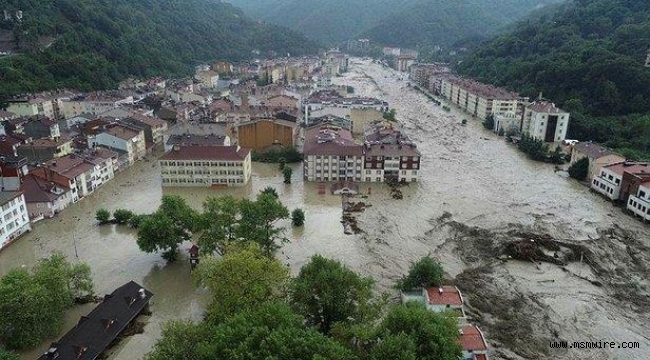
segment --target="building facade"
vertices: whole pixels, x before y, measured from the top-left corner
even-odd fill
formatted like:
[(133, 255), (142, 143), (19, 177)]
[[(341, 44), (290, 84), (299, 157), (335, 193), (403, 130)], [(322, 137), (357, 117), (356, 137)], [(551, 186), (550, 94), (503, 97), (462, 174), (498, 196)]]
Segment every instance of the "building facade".
[(0, 192), (0, 250), (4, 247), (26, 232), (31, 231), (31, 227), (24, 196), (22, 192), (18, 191), (13, 191), (9, 192)]
[(650, 221), (650, 179), (640, 184), (636, 194), (630, 195), (627, 204), (627, 209), (636, 216), (639, 217), (645, 221)]
[(251, 179), (251, 151), (237, 146), (175, 146), (172, 150), (160, 158), (159, 162), (161, 170), (162, 186), (185, 187), (236, 186), (245, 186)]
[(236, 129), (239, 146), (260, 151), (274, 145), (290, 146), (294, 146), (298, 131), (298, 125), (294, 122), (273, 118), (259, 118), (237, 124)]
[(566, 139), (567, 130), (568, 130), (570, 114), (556, 107), (555, 104), (547, 102), (534, 102), (526, 105), (522, 120), (521, 128), (521, 132), (548, 143), (559, 142)]

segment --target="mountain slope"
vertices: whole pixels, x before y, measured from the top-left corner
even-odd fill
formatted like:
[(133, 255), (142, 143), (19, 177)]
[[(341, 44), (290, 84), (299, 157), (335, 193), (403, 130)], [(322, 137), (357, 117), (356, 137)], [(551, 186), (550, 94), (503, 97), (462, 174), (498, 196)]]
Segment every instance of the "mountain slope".
[(382, 44), (397, 46), (416, 47), (436, 45), (447, 46), (461, 39), (480, 36), (484, 37), (495, 33), (497, 29), (524, 16), (539, 7), (558, 1), (549, 0), (427, 0), (409, 6), (380, 20), (377, 25), (367, 30), (361, 35)]
[(197, 62), (219, 59), (236, 60), (250, 58), (254, 49), (266, 54), (271, 52), (299, 54), (316, 51), (316, 45), (302, 36), (274, 25), (268, 25), (250, 20), (231, 5), (212, 0), (0, 0), (0, 10), (9, 10), (12, 15), (17, 10), (22, 10), (23, 16), (22, 22), (15, 20), (0, 22), (0, 28), (11, 30), (21, 45), (20, 54), (0, 58), (0, 96), (28, 91), (34, 91), (60, 87), (71, 87), (84, 89), (108, 88), (127, 76), (145, 76), (161, 74), (188, 74)]
[(229, 0), (236, 6), (240, 7), (252, 16), (257, 16), (261, 19), (277, 24), (281, 24), (300, 32), (311, 38), (327, 43), (335, 43), (351, 39), (374, 25), (383, 18), (399, 9), (415, 3), (420, 0), (274, 0), (270, 1), (252, 0)]
[(457, 70), (462, 74), (508, 87), (534, 98), (540, 92), (573, 113), (569, 136), (583, 140), (593, 140), (605, 142), (610, 146), (650, 153), (650, 68), (644, 66), (650, 43), (650, 3), (646, 0), (577, 0), (558, 8), (556, 12), (518, 23), (512, 32), (485, 43), (480, 49), (463, 61)]

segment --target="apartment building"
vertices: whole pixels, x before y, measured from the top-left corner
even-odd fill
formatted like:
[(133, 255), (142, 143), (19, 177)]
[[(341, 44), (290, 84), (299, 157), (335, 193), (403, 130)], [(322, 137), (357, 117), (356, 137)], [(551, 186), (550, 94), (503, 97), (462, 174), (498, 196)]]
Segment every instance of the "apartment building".
[(529, 135), (536, 139), (542, 140), (549, 143), (558, 142), (565, 140), (569, 124), (570, 113), (560, 109), (553, 103), (541, 101), (531, 103), (527, 104), (526, 103), (521, 125), (521, 132)]
[(24, 196), (21, 191), (10, 191), (6, 192), (0, 192), (0, 249), (4, 248), (20, 236), (26, 232), (31, 231), (31, 227)]
[(134, 103), (134, 99), (133, 96), (127, 95), (123, 95), (118, 92), (96, 92), (98, 93), (93, 93), (74, 97), (61, 102), (60, 106), (60, 110), (64, 118), (69, 119), (84, 114), (98, 115), (118, 108), (123, 105), (130, 105)]
[(579, 142), (572, 146), (570, 166), (572, 165), (582, 158), (587, 158), (589, 161), (588, 179), (590, 182), (600, 173), (603, 166), (624, 162), (626, 158), (616, 153), (611, 149), (590, 141), (588, 142)]
[(39, 115), (51, 118), (55, 118), (55, 109), (52, 100), (48, 98), (38, 97), (30, 98), (10, 100), (7, 107), (7, 111), (13, 113), (17, 116), (34, 116)]
[(375, 98), (353, 97), (343, 97), (337, 92), (333, 90), (322, 90), (311, 95), (305, 105), (305, 123), (311, 126), (310, 119), (314, 117), (319, 117), (327, 115), (331, 115), (344, 118), (350, 118), (352, 114), (352, 110), (372, 109), (378, 112), (384, 112), (389, 110), (389, 106), (387, 102)]
[(30, 162), (39, 163), (47, 161), (67, 155), (72, 153), (72, 140), (64, 138), (43, 138), (26, 142), (28, 143), (21, 144), (16, 147), (17, 155), (27, 158)]
[(144, 130), (131, 127), (121, 124), (109, 124), (98, 127), (95, 135), (88, 135), (88, 145), (91, 149), (98, 146), (102, 146), (121, 153), (125, 154), (125, 163), (120, 163), (120, 169), (130, 166), (136, 161), (145, 157), (147, 152)]
[(395, 129), (392, 124), (381, 121), (379, 121), (367, 127), (364, 137), (364, 181), (369, 182), (417, 182), (419, 177), (421, 155), (414, 143), (399, 130)]
[(623, 200), (627, 204), (629, 195), (631, 195), (630, 188), (638, 188), (640, 183), (650, 180), (650, 163), (621, 162), (602, 167), (599, 174), (591, 180), (591, 189), (600, 194), (613, 201)]
[(650, 179), (640, 184), (637, 190), (636, 194), (630, 195), (627, 204), (627, 209), (636, 216), (639, 217), (645, 221), (650, 221)]
[(339, 127), (330, 125), (321, 125), (308, 128), (305, 133), (304, 153), (304, 171), (303, 176), (305, 181), (352, 181), (361, 182), (363, 170), (363, 146), (355, 142), (349, 129)]
[(171, 151), (160, 158), (159, 163), (161, 170), (162, 186), (197, 187), (224, 186), (244, 186), (249, 182), (251, 175), (251, 151), (237, 146), (210, 146), (191, 145), (189, 146), (175, 146)]
[(279, 119), (272, 116), (267, 118), (259, 118), (237, 124), (236, 129), (238, 145), (243, 147), (261, 151), (271, 146), (277, 145), (286, 146), (294, 146), (295, 141), (299, 130), (298, 126), (295, 122)]
[(510, 92), (504, 89), (485, 84), (480, 83), (476, 81), (453, 76), (445, 76), (440, 78), (440, 95), (452, 103), (456, 105), (462, 110), (480, 119), (484, 119), (489, 115), (493, 115), (511, 113), (521, 115), (523, 111), (519, 101), (524, 100), (518, 94)]

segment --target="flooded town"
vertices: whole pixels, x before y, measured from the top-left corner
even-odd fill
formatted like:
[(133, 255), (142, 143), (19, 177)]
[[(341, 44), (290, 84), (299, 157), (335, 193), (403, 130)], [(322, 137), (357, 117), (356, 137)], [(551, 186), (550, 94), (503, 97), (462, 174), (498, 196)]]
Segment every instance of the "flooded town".
[[(631, 202), (615, 206), (610, 197), (568, 176), (569, 163), (557, 165), (532, 160), (496, 129), (485, 129), (481, 116), (470, 112), (433, 85), (422, 86), (414, 74), (369, 58), (345, 58), (347, 71), (335, 71), (329, 82), (314, 89), (274, 85), (245, 86), (236, 84), (219, 101), (177, 86), (166, 94), (178, 116), (160, 138), (171, 148), (158, 148), (131, 161), (101, 136), (121, 127), (132, 132), (134, 126), (121, 124), (122, 118), (143, 116), (162, 117), (161, 113), (142, 115), (138, 107), (118, 106), (103, 115), (83, 120), (86, 112), (77, 111), (69, 129), (61, 129), (61, 134), (83, 134), (89, 141), (114, 153), (115, 164), (123, 164), (110, 180), (50, 216), (43, 214), (28, 231), (0, 251), (0, 276), (18, 268), (31, 268), (41, 259), (60, 252), (70, 261), (89, 264), (96, 293), (101, 296), (132, 280), (153, 294), (142, 332), (124, 338), (107, 353), (110, 360), (141, 359), (155, 347), (167, 322), (174, 320), (202, 320), (207, 307), (206, 290), (193, 282), (189, 258), (190, 240), (181, 244), (179, 260), (169, 263), (158, 253), (142, 252), (136, 242), (138, 230), (120, 224), (98, 225), (97, 210), (129, 209), (136, 214), (150, 214), (160, 207), (162, 195), (178, 195), (198, 211), (208, 197), (253, 198), (270, 186), (289, 210), (300, 208), (306, 213), (304, 226), (292, 228), (290, 218), (279, 221), (286, 238), (274, 256), (295, 275), (317, 254), (336, 260), (362, 275), (373, 278), (391, 302), (399, 302), (400, 294), (392, 285), (419, 259), (429, 254), (444, 267), (446, 284), (460, 293), (467, 322), (478, 326), (487, 345), (484, 353), (496, 359), (647, 359), (650, 285), (650, 224), (631, 213)], [(193, 160), (182, 153), (196, 144), (183, 143), (184, 136), (208, 137), (221, 130), (223, 147), (254, 148), (266, 129), (259, 126), (251, 146), (244, 141), (249, 124), (259, 121), (277, 124), (291, 123), (290, 145), (302, 151), (305, 160), (286, 164), (292, 170), (289, 184), (276, 163), (266, 163), (228, 154), (218, 161), (243, 161), (243, 173), (211, 186), (185, 186), (183, 177), (166, 176), (174, 161)], [(388, 157), (392, 145), (400, 158), (417, 158), (416, 167), (395, 166), (395, 182), (390, 181), (388, 164), (375, 180), (375, 166), (358, 167), (357, 172), (334, 172), (331, 179), (320, 173), (320, 156), (351, 156), (367, 165), (371, 154)], [(342, 99), (362, 99), (379, 117), (357, 121), (331, 104), (332, 99), (313, 99), (317, 91), (333, 92)], [(58, 335), (19, 355), (24, 359), (37, 359), (97, 304), (76, 305), (65, 312), (65, 324)], [(637, 342), (641, 346), (630, 349), (549, 349), (549, 341), (598, 341), (603, 340)], [(36, 160), (46, 165), (23, 175), (36, 182), (48, 182), (71, 152)], [(399, 134), (393, 143), (372, 140), (368, 128)], [(560, 126), (550, 140), (559, 144), (567, 138)], [(193, 120), (193, 116), (207, 109), (210, 123)], [(32, 195), (23, 190), (30, 216), (34, 215)], [(279, 66), (269, 65), (266, 76), (272, 78)], [(459, 84), (443, 76), (439, 86)], [(367, 126), (357, 135), (354, 128), (363, 120)], [(351, 150), (332, 150), (326, 146), (359, 147)], [(561, 146), (570, 159), (573, 144)], [(323, 73), (329, 71), (330, 60), (325, 60)], [(167, 141), (179, 136), (180, 146)], [(600, 164), (605, 169), (620, 163)], [(17, 117), (7, 122), (21, 125)], [(628, 195), (642, 199), (645, 193)], [(115, 111), (130, 108), (124, 115)], [(534, 101), (525, 106), (536, 109)]]

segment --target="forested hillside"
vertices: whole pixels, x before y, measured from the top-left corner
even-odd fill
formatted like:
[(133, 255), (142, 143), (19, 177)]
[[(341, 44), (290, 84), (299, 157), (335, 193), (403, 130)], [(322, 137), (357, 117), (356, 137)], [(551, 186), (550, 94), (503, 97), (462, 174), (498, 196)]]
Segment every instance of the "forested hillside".
[[(128, 76), (146, 76), (162, 74), (188, 74), (197, 62), (217, 59), (234, 60), (250, 58), (253, 50), (259, 50), (263, 56), (272, 51), (282, 54), (290, 53), (296, 55), (317, 51), (316, 45), (301, 35), (277, 26), (265, 24), (248, 19), (240, 10), (218, 1), (209, 0), (0, 0), (0, 10), (8, 10), (14, 19), (1, 22), (0, 27), (6, 33), (13, 32), (18, 49), (14, 49), (15, 55), (0, 57), (0, 96), (59, 87), (79, 88), (83, 90), (112, 87), (120, 80)], [(14, 16), (16, 10), (22, 10), (22, 22)]]
[(541, 5), (560, 2), (564, 0), (324, 0), (229, 0), (235, 5), (242, 8), (252, 16), (275, 23), (285, 25), (314, 39), (332, 43), (353, 39), (357, 37), (368, 37), (380, 44), (418, 47), (433, 44), (446, 45), (467, 36), (488, 35), (504, 24), (517, 20)]
[(547, 4), (560, 2), (556, 0), (425, 0), (421, 0), (381, 20), (377, 25), (366, 31), (361, 35), (379, 43), (394, 46), (402, 46), (416, 48), (426, 48), (437, 45), (444, 47), (466, 38), (481, 37), (486, 38), (504, 26), (521, 18), (534, 10)]
[(527, 96), (536, 97), (541, 90), (543, 95), (573, 113), (569, 136), (576, 139), (601, 141), (634, 157), (642, 157), (650, 155), (650, 68), (644, 66), (650, 43), (650, 2), (646, 0), (577, 0), (560, 7), (555, 11), (539, 18), (518, 23), (512, 32), (485, 43), (481, 48), (462, 62), (457, 69), (460, 73), (516, 90)]

